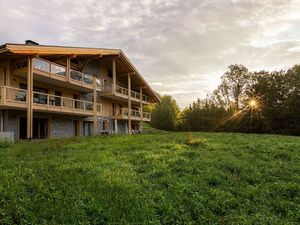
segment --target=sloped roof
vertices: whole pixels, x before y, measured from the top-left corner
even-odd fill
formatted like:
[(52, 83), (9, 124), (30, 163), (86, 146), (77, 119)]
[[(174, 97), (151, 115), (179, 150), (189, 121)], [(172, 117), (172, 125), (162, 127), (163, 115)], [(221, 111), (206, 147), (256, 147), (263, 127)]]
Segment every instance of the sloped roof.
[(124, 65), (125, 63), (136, 78), (138, 78), (141, 83), (146, 87), (148, 92), (157, 100), (155, 101), (160, 101), (160, 98), (156, 92), (152, 89), (129, 59), (121, 49), (92, 48), (86, 47), (57, 46), (49, 45), (32, 45), (22, 44), (6, 43), (0, 47), (0, 54), (5, 55), (64, 55), (88, 56), (98, 55), (105, 56), (118, 56), (118, 60), (121, 60)]

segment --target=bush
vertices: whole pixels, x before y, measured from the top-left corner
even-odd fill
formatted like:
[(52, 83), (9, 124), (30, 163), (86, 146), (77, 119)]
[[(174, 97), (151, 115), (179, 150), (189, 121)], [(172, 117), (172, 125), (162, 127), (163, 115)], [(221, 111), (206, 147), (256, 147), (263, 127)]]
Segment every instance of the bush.
[(204, 145), (207, 141), (207, 139), (205, 138), (199, 137), (195, 137), (191, 134), (188, 134), (186, 143), (187, 145), (197, 147), (195, 146), (200, 146)]

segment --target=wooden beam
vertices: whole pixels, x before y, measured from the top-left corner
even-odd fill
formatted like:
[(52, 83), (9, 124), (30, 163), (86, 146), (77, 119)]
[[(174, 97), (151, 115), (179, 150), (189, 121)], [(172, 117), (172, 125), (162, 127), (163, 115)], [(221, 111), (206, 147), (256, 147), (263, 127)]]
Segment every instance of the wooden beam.
[(113, 81), (112, 92), (115, 93), (116, 89), (116, 61), (114, 58), (112, 61), (112, 69)]
[(4, 49), (0, 49), (1, 52), (9, 51), (8, 52), (19, 54), (27, 54), (37, 53), (43, 55), (69, 55), (73, 54), (82, 55), (100, 55), (98, 54), (107, 55), (120, 55), (120, 50), (118, 49), (112, 49), (90, 48), (71, 47), (57, 46), (47, 46), (39, 45), (31, 46), (27, 45), (11, 44), (6, 44)]
[(131, 122), (131, 78), (130, 76), (132, 75), (128, 74), (128, 111), (129, 109), (128, 118), (128, 134), (131, 134), (132, 133)]
[(97, 114), (97, 94), (96, 83), (96, 79), (97, 78), (93, 77), (93, 134), (96, 135), (98, 130), (98, 123), (97, 119), (98, 121)]
[(112, 55), (102, 55), (103, 59), (106, 60), (111, 60), (120, 58), (120, 55), (119, 54), (116, 54)]
[(71, 64), (71, 57), (69, 56), (67, 56), (66, 70), (66, 74), (67, 82), (69, 82), (70, 78)]
[(39, 58), (39, 54), (37, 53), (33, 53), (35, 54), (30, 54), (30, 57), (33, 58)]
[(57, 57), (51, 59), (55, 62), (59, 62), (57, 61), (67, 58), (65, 57), (70, 57), (68, 58), (73, 59), (77, 57), (77, 55), (75, 54), (71, 54), (67, 55), (64, 55)]
[(75, 54), (71, 54), (69, 55), (70, 59), (73, 59), (77, 57), (77, 55)]
[(121, 73), (117, 75), (120, 76), (127, 76), (128, 74), (133, 75), (137, 74), (135, 73), (137, 72), (128, 72), (124, 73)]
[(32, 60), (32, 59), (29, 55), (28, 57), (28, 61), (27, 80), (27, 139), (31, 139), (32, 137), (33, 132), (32, 125), (33, 127), (33, 122), (32, 101), (33, 97), (32, 95), (33, 83), (32, 85), (33, 79)]
[(142, 126), (143, 116), (143, 108), (142, 97), (143, 91), (142, 93), (142, 88), (140, 88), (140, 114), (141, 112), (140, 119), (140, 132), (142, 130)]
[(82, 71), (90, 62), (92, 60), (101, 58), (103, 56), (100, 54), (98, 55), (84, 59), (83, 61), (83, 65), (81, 66), (79, 70)]

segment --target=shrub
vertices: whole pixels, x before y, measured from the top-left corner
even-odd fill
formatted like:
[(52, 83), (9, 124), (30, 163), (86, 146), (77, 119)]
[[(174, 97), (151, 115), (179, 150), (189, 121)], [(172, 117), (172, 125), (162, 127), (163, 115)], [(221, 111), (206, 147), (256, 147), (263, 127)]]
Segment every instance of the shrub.
[(186, 143), (187, 145), (197, 147), (195, 146), (200, 146), (204, 145), (207, 141), (207, 139), (205, 138), (200, 137), (196, 137), (191, 134), (188, 134)]

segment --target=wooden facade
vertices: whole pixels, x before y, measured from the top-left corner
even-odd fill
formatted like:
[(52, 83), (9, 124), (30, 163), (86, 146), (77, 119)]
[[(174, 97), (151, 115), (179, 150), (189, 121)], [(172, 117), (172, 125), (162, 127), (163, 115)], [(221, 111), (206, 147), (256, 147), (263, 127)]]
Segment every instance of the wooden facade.
[[(80, 133), (97, 134), (103, 131), (118, 133), (118, 121), (122, 121), (126, 126), (126, 133), (141, 131), (141, 121), (151, 121), (151, 115), (143, 111), (143, 105), (158, 102), (159, 98), (122, 51), (118, 49), (106, 49), (52, 46), (17, 44), (5, 44), (0, 47), (0, 117), (11, 110), (26, 112), (26, 138), (31, 139), (38, 133), (44, 134), (45, 126), (49, 130), (47, 137), (51, 137), (52, 122), (55, 115), (74, 116), (74, 135), (80, 135)], [(46, 121), (35, 119), (36, 113), (51, 115)], [(3, 117), (0, 121), (2, 128), (1, 132), (5, 132), (5, 127), (9, 127), (9, 124), (3, 125)], [(19, 132), (23, 129), (21, 125), (25, 125), (24, 119), (19, 119)], [(21, 139), (22, 134), (18, 134), (15, 139)], [(105, 123), (113, 123), (113, 128), (109, 131), (110, 124)], [(84, 124), (84, 132), (79, 131)], [(92, 132), (90, 127), (92, 123)]]

